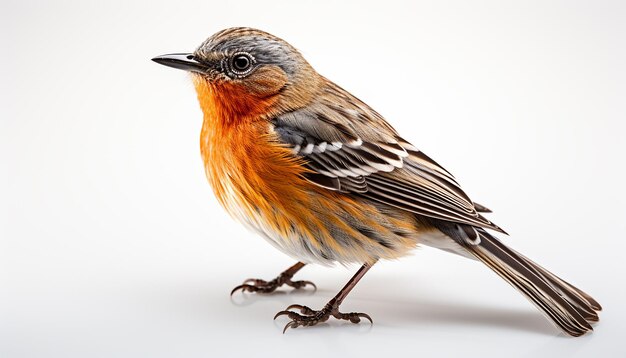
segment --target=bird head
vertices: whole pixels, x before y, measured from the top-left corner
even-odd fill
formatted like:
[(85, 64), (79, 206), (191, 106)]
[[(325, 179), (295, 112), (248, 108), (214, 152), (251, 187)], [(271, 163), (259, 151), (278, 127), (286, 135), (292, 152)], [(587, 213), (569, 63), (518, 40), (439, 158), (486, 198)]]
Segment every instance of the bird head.
[(163, 65), (188, 71), (192, 74), (202, 107), (218, 108), (222, 110), (221, 116), (242, 116), (275, 115), (304, 106), (309, 102), (318, 86), (319, 76), (297, 50), (284, 40), (265, 32), (250, 28), (237, 27), (223, 30), (211, 36), (192, 53), (181, 53), (158, 56), (151, 60)]

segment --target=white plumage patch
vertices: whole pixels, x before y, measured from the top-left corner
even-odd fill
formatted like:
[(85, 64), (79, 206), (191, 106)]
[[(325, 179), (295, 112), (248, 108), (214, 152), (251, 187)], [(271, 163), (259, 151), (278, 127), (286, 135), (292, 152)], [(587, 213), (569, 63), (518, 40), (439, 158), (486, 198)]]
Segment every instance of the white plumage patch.
[(408, 153), (395, 143), (379, 143), (373, 144), (369, 143), (365, 144), (360, 138), (349, 143), (334, 142), (330, 143), (324, 141), (315, 143), (304, 141), (300, 144), (295, 144), (292, 149), (295, 154), (308, 157), (314, 161), (320, 173), (333, 177), (355, 177), (372, 174), (379, 171), (384, 172), (388, 172), (392, 171), (396, 168), (402, 168), (403, 164), (403, 158), (408, 157)]

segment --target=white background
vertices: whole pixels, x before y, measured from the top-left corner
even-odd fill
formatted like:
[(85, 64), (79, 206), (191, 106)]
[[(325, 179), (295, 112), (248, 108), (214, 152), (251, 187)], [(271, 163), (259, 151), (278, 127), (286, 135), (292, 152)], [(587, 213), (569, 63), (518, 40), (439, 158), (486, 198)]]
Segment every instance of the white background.
[[(622, 1), (416, 2), (226, 1), (3, 1), (0, 6), (1, 76), (0, 309), (0, 357), (68, 357), (395, 356), (621, 356), (625, 356), (625, 191), (626, 7)], [(490, 217), (513, 235), (506, 242), (594, 295), (605, 307), (594, 333), (576, 340), (561, 335), (530, 303), (482, 265), (431, 249), (417, 250), (413, 256), (375, 266), (346, 301), (343, 309), (370, 312), (376, 324), (353, 325), (334, 321), (317, 327), (280, 332), (286, 320), (272, 322), (273, 314), (294, 302), (321, 308), (357, 269), (307, 267), (296, 277), (316, 281), (320, 290), (270, 296), (236, 295), (231, 302), (228, 291), (247, 277), (271, 278), (294, 262), (231, 220), (218, 205), (206, 183), (198, 150), (201, 114), (187, 74), (152, 63), (149, 58), (165, 53), (191, 51), (210, 34), (229, 26), (255, 26), (284, 38), (300, 49), (317, 70), (376, 108), (408, 139), (454, 173), (472, 198), (496, 211)]]

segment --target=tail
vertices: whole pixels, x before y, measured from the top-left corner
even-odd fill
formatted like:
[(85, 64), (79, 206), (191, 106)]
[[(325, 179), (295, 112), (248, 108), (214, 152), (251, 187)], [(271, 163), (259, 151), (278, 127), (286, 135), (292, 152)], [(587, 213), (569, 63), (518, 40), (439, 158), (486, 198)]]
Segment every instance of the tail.
[(480, 236), (480, 243), (475, 245), (463, 245), (467, 250), (527, 297), (532, 302), (549, 318), (566, 333), (572, 336), (580, 336), (592, 330), (591, 322), (597, 322), (599, 318), (597, 312), (602, 309), (599, 303), (587, 294), (579, 289), (561, 279), (522, 255), (511, 249), (484, 230), (477, 229)]

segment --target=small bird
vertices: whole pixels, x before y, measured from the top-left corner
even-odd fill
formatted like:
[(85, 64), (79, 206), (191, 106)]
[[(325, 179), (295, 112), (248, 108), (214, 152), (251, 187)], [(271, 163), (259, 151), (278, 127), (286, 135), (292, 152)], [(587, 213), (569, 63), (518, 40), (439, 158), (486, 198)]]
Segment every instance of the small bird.
[(345, 313), (338, 311), (341, 303), (364, 275), (378, 260), (401, 258), (419, 245), (427, 245), (482, 262), (529, 299), (558, 327), (569, 335), (580, 336), (592, 330), (590, 323), (597, 322), (601, 305), (590, 296), (502, 243), (492, 232), (507, 233), (482, 215), (492, 211), (472, 200), (461, 188), (452, 174), (405, 139), (378, 113), (356, 97), (316, 72), (297, 50), (284, 40), (258, 29), (238, 27), (223, 30), (210, 37), (193, 52), (163, 55), (151, 59), (157, 63), (190, 72), (204, 116), (200, 144), (206, 175), (218, 200), (228, 213), (298, 262), (273, 280), (249, 279), (231, 291), (270, 293), (284, 284), (298, 289), (314, 283), (307, 281), (292, 281), (293, 275), (308, 263), (325, 265), (357, 263), (362, 266), (338, 294), (319, 311), (295, 303), (273, 317), (287, 316), (290, 320), (283, 329), (315, 325), (332, 317), (358, 324), (363, 318), (373, 323), (369, 315), (357, 312)]

